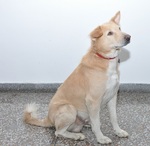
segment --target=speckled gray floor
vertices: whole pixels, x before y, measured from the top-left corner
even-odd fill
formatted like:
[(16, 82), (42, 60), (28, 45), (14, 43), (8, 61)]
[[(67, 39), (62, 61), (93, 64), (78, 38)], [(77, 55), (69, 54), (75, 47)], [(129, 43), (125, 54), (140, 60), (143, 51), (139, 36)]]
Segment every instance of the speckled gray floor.
[[(95, 137), (92, 132), (90, 128), (83, 128), (82, 132), (85, 134), (86, 138), (84, 141), (76, 141), (63, 138), (55, 138), (54, 133), (54, 128), (46, 128), (33, 126), (23, 123), (22, 118), (25, 103), (26, 104), (32, 102), (36, 102), (40, 106), (39, 113), (40, 118), (44, 117), (47, 113), (48, 109), (48, 104), (50, 100), (54, 93), (48, 92), (44, 92), (36, 90), (37, 91), (32, 92), (28, 90), (25, 93), (25, 90), (21, 91), (19, 90), (17, 91), (7, 90), (7, 92), (1, 91), (0, 94), (0, 146), (51, 146), (55, 143), (56, 146), (96, 146), (101, 144), (97, 144)], [(150, 85), (122, 85), (118, 97), (118, 102), (117, 109), (118, 119), (121, 127), (129, 133), (129, 138), (118, 138), (113, 132), (112, 127), (109, 121), (108, 111), (105, 107), (101, 114), (102, 130), (105, 135), (111, 138), (113, 142), (110, 146), (150, 146)]]

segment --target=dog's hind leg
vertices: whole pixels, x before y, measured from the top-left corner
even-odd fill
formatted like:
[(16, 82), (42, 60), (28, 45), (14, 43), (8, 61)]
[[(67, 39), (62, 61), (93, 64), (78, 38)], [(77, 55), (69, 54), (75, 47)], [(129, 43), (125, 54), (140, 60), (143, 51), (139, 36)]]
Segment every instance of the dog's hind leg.
[(59, 108), (58, 112), (55, 118), (55, 126), (56, 130), (55, 135), (57, 136), (61, 136), (72, 139), (77, 140), (82, 140), (86, 137), (81, 133), (77, 133), (71, 132), (69, 130), (71, 126), (75, 124), (77, 113), (76, 109), (71, 105), (64, 105), (60, 107)]
[(56, 136), (61, 136), (72, 139), (77, 140), (84, 140), (85, 138), (85, 136), (81, 133), (76, 133), (70, 132), (65, 129), (67, 127), (64, 127), (64, 129), (57, 131), (55, 133)]

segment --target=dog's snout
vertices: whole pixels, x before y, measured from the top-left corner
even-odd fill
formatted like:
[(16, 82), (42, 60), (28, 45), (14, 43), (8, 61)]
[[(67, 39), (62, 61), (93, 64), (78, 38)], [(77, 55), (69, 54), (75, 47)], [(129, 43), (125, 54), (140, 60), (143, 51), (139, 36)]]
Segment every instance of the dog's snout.
[(131, 36), (129, 35), (125, 35), (124, 38), (127, 42), (131, 42), (130, 41)]

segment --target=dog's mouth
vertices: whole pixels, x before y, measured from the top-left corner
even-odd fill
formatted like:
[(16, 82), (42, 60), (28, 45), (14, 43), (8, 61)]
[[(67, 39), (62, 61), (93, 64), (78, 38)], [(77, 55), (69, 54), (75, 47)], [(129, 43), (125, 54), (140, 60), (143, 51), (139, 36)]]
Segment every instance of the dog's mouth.
[(120, 48), (116, 48), (117, 51), (120, 51), (121, 50), (121, 46)]
[(128, 45), (130, 42), (130, 40), (125, 40), (124, 46)]
[(121, 46), (114, 46), (114, 48), (116, 51), (120, 51), (121, 49), (124, 45), (119, 45)]
[(118, 45), (114, 46), (115, 49), (119, 51), (120, 49), (121, 51), (121, 48), (129, 44), (130, 42), (130, 40), (125, 40), (123, 44), (122, 45)]
[(131, 39), (131, 36), (129, 35), (125, 35), (122, 43), (119, 45), (114, 46), (115, 49), (119, 51), (121, 48), (129, 44)]

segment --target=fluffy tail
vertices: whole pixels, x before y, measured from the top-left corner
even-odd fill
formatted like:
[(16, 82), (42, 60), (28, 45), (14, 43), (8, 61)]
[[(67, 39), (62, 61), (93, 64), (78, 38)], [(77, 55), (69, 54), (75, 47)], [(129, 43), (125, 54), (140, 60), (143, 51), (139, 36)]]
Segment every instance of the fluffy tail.
[(24, 122), (25, 122), (32, 125), (40, 126), (45, 127), (49, 127), (53, 126), (49, 118), (48, 117), (44, 119), (41, 120), (37, 118), (37, 114), (38, 106), (37, 108), (36, 104), (32, 103), (33, 104), (28, 104), (25, 109), (24, 114)]

